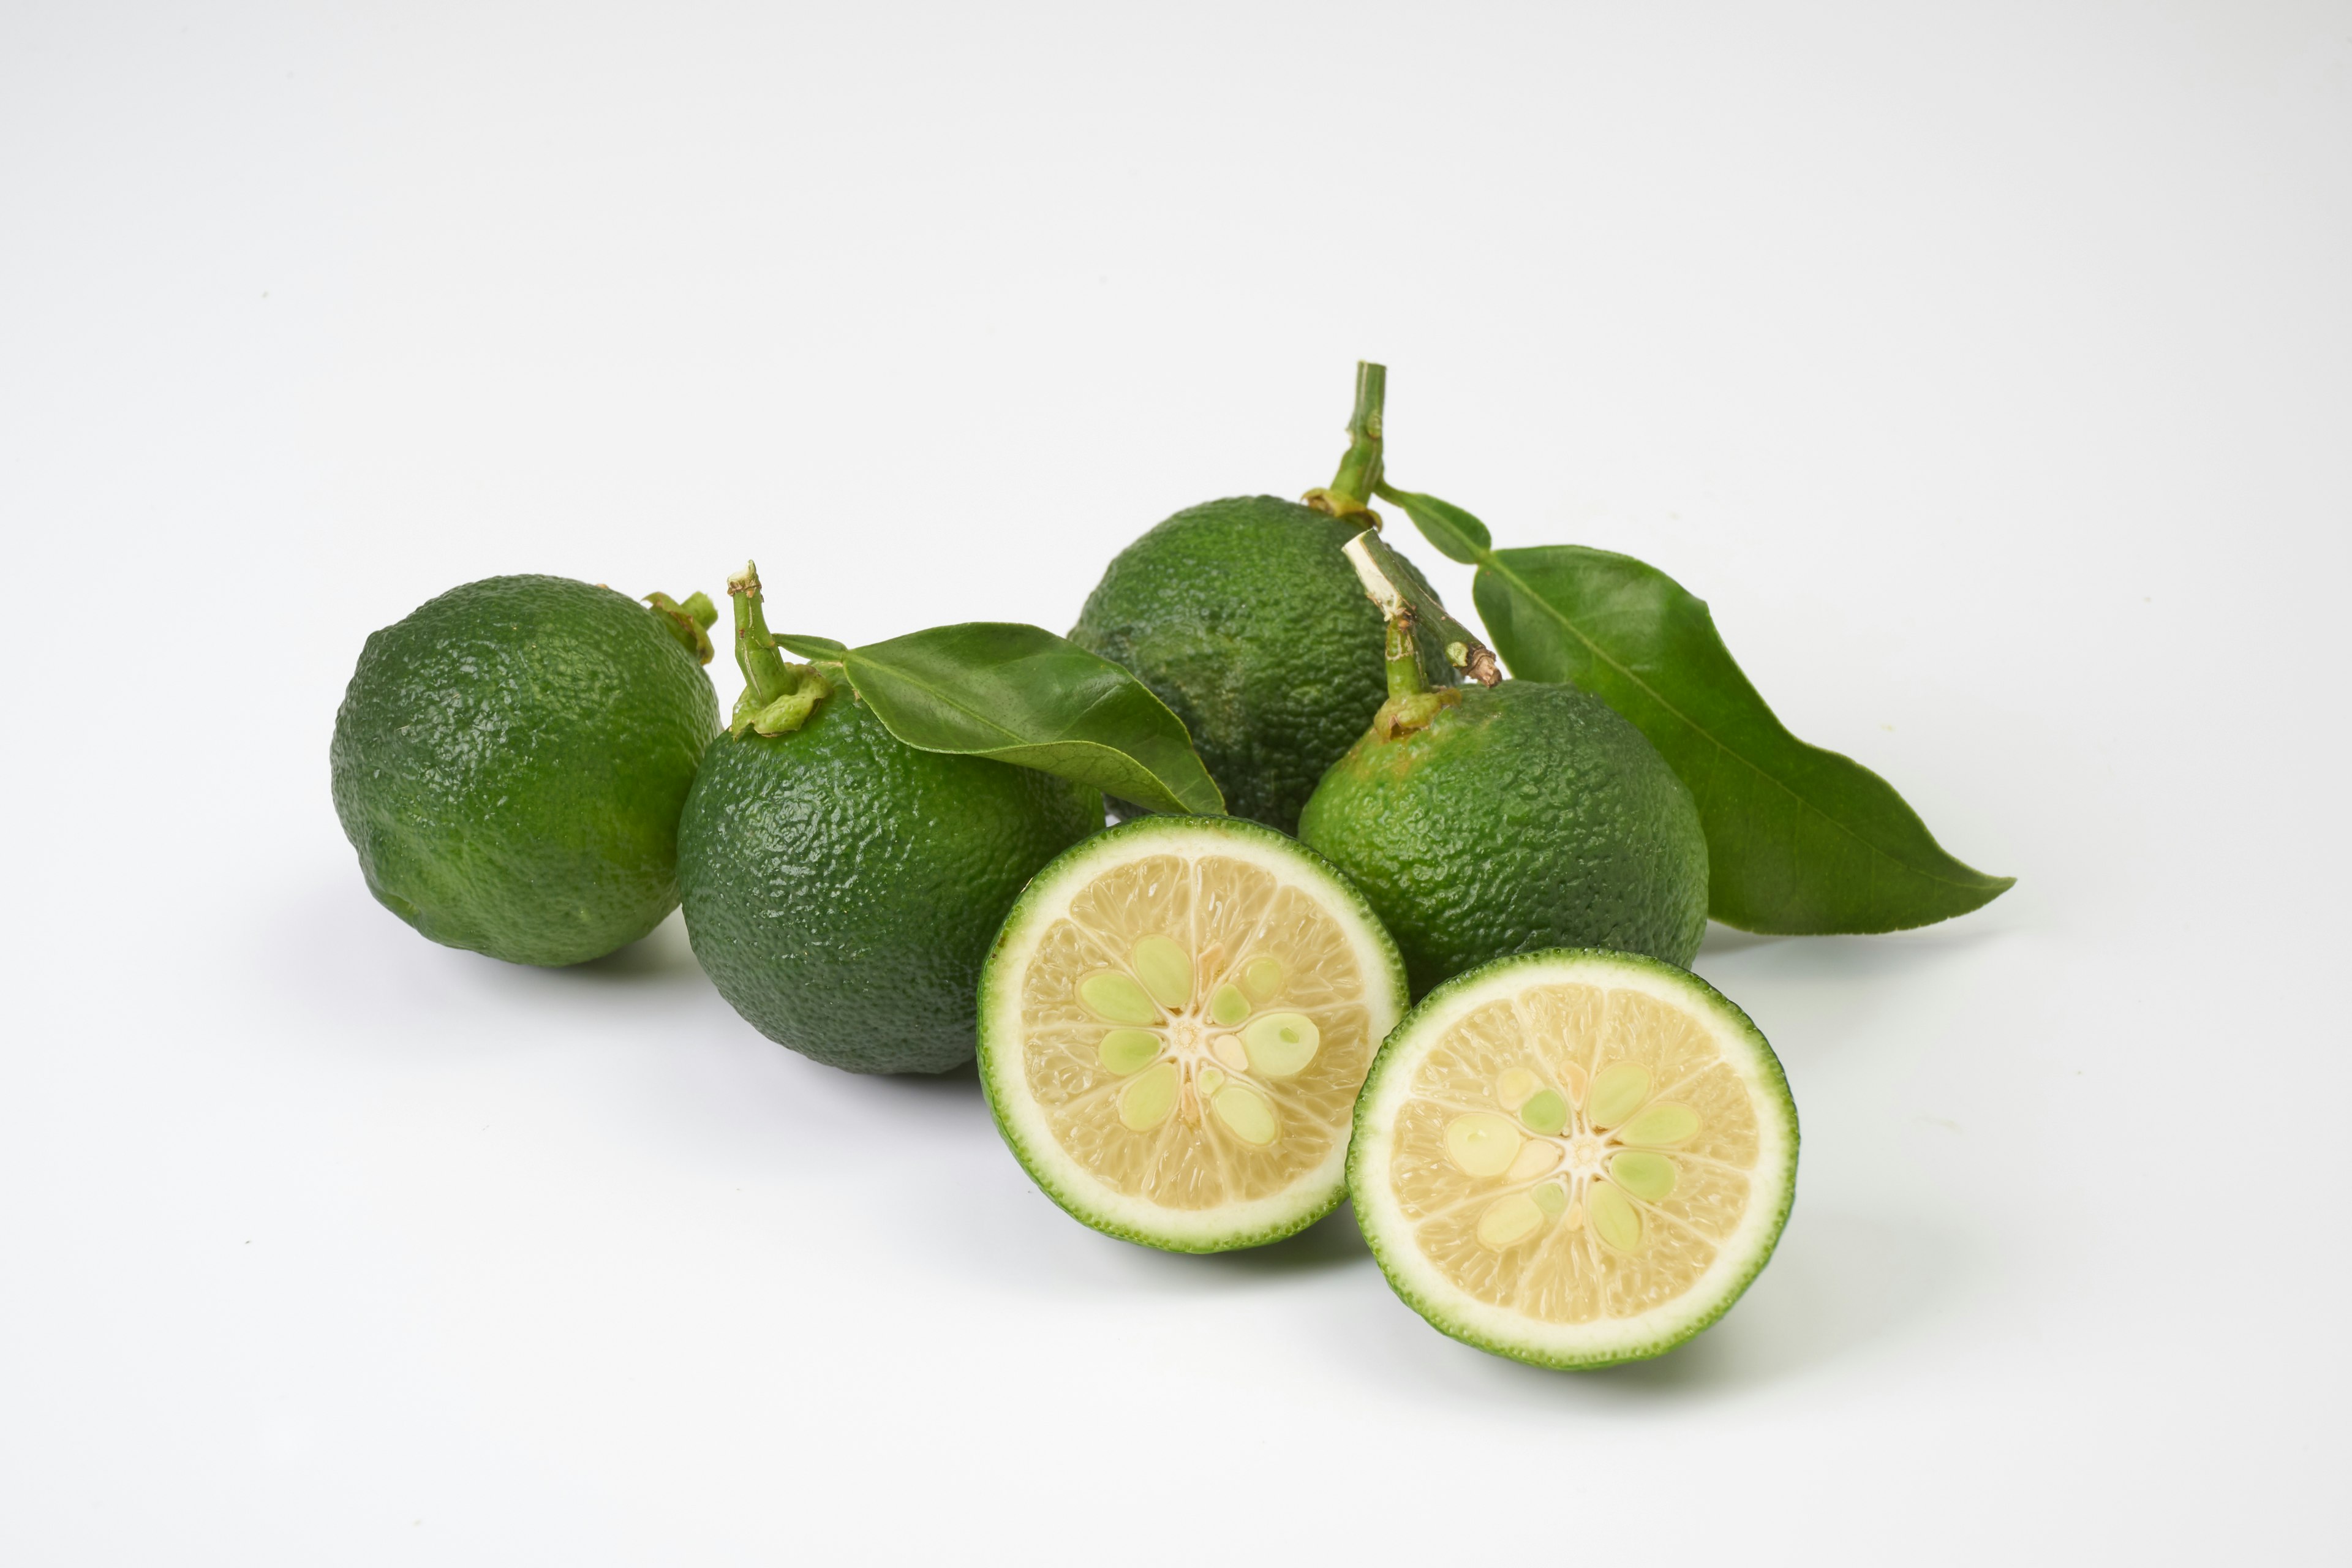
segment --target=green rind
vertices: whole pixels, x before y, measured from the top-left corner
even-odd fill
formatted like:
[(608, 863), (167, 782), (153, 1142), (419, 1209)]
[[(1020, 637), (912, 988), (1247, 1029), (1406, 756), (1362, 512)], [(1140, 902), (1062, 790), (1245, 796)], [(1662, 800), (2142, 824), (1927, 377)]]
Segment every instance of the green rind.
[(1381, 959), (1388, 985), (1387, 1012), (1401, 1016), (1408, 993), (1402, 958), (1368, 903), (1337, 869), (1296, 840), (1262, 825), (1238, 818), (1147, 816), (1107, 830), (1064, 853), (1034, 878), (1008, 914), (982, 968), (979, 1001), (979, 1073), (992, 1119), (1013, 1154), (1048, 1199), (1080, 1223), (1117, 1238), (1164, 1251), (1202, 1255), (1263, 1246), (1291, 1236), (1331, 1213), (1346, 1196), (1345, 1160), (1330, 1183), (1275, 1220), (1204, 1237), (1157, 1231), (1121, 1219), (1062, 1179), (1017, 1124), (1006, 1103), (1013, 1090), (1005, 1080), (1020, 1071), (1019, 1049), (998, 1051), (992, 1039), (1001, 1013), (1017, 1027), (1018, 999), (1014, 977), (1019, 953), (1033, 950), (1035, 935), (1025, 924), (1053, 902), (1070, 879), (1094, 876), (1097, 860), (1119, 857), (1130, 844), (1179, 841), (1189, 844), (1240, 838), (1289, 858), (1324, 882), (1334, 911), (1355, 921)]
[(1100, 827), (1103, 812), (1097, 791), (1005, 762), (916, 750), (897, 739), (844, 689), (820, 701), (805, 723), (785, 736), (722, 735), (711, 744), (679, 822), (679, 877), (689, 938), (701, 965), (730, 1006), (768, 1037), (821, 1063), (865, 1073), (938, 1073), (969, 1062), (975, 1046), (974, 990), (1001, 918), (1035, 871)]
[(1706, 923), (1708, 847), (1691, 793), (1642, 733), (1597, 698), (1572, 687), (1513, 679), (1493, 689), (1465, 688), (1422, 730), (1391, 739), (1369, 730), (1323, 779), (1299, 821), (1300, 838), (1360, 887), (1402, 951), (1417, 994), (1509, 952), (1592, 946), (1640, 953), (1685, 965), (1699, 948)]
[(610, 589), (557, 576), (522, 575), (483, 579), (448, 591), (368, 637), (337, 715), (331, 756), (335, 808), (376, 900), (433, 941), (520, 963), (559, 967), (595, 958), (646, 935), (677, 905), (677, 833), (679, 813), (719, 717), (711, 682), (661, 615)]
[[(1796, 1108), (1776, 1053), (1744, 1011), (1700, 978), (1675, 965), (1644, 956), (1591, 949), (1562, 949), (1508, 955), (1446, 983), (1420, 1002), (1382, 1043), (1360, 1092), (1347, 1163), (1347, 1184), (1359, 1226), (1393, 1291), (1430, 1324), (1455, 1340), (1507, 1359), (1557, 1370), (1593, 1370), (1654, 1358), (1684, 1344), (1719, 1320), (1738, 1300), (1772, 1256), (1793, 1205), (1800, 1135)], [(1459, 1319), (1454, 1305), (1433, 1300), (1402, 1273), (1399, 1258), (1413, 1247), (1408, 1227), (1385, 1194), (1372, 1189), (1363, 1171), (1368, 1145), (1367, 1120), (1391, 1071), (1406, 1070), (1418, 1027), (1444, 1010), (1454, 996), (1519, 969), (1558, 969), (1561, 979), (1575, 980), (1612, 967), (1636, 970), (1685, 993), (1734, 1026), (1734, 1036), (1753, 1047), (1769, 1100), (1780, 1107), (1787, 1140), (1779, 1201), (1752, 1252), (1702, 1310), (1661, 1333), (1629, 1341), (1599, 1353), (1561, 1354), (1537, 1342), (1538, 1324), (1529, 1338), (1515, 1340), (1482, 1331)]]

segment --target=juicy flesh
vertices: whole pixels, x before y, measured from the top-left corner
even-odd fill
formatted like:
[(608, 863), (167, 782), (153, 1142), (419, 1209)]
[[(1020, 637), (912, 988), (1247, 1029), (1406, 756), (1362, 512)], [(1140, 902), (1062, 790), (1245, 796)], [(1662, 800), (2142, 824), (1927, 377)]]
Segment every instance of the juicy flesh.
[(1578, 984), (1538, 985), (1474, 1010), (1433, 1043), (1418, 1063), (1394, 1123), (1389, 1181), (1421, 1252), (1451, 1281), (1479, 1300), (1552, 1322), (1582, 1323), (1632, 1316), (1666, 1303), (1696, 1283), (1746, 1212), (1759, 1150), (1759, 1121), (1748, 1089), (1703, 1021), (1644, 992)]
[(1082, 890), (1040, 940), (1021, 979), (1026, 1080), (1057, 1142), (1071, 1158), (1117, 1191), (1175, 1209), (1195, 1210), (1271, 1196), (1325, 1162), (1348, 1135), (1354, 1101), (1375, 1048), (1365, 977), (1346, 930), (1314, 896), (1255, 863), (1224, 856), (1160, 854), (1111, 867)]

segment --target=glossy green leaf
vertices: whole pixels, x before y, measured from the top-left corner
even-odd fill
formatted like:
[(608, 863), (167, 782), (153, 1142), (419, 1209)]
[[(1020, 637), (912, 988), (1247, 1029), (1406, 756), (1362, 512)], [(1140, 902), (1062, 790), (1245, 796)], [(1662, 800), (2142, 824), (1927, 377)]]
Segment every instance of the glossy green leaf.
[(777, 647), (797, 654), (805, 659), (838, 662), (847, 651), (845, 645), (829, 638), (797, 634), (774, 634), (771, 639)]
[(1459, 506), (1381, 484), (1378, 493), (1404, 510), (1432, 544), (1453, 560), (1478, 566), (1473, 595), (1493, 643), (1516, 676), (1575, 684), (1601, 697), (1643, 731), (1695, 793), (1706, 828), (1711, 865), (1710, 915), (1730, 926), (1777, 933), (1870, 932), (1916, 927), (1979, 908), (2014, 882), (1976, 871), (1944, 851), (1916, 815), (1886, 782), (1849, 758), (1801, 742), (1780, 723), (1733, 660), (1703, 602), (1650, 566), (1626, 556), (1570, 545), (1496, 552), (1486, 524)]
[(1180, 719), (1127, 670), (1039, 627), (1009, 623), (971, 623), (939, 627), (821, 657), (839, 658), (856, 691), (896, 737), (917, 749), (992, 757), (1083, 783), (1153, 810), (1191, 814), (1223, 814), (1223, 797), (1197, 755)]
[(1710, 914), (1742, 930), (1783, 933), (1870, 932), (1916, 927), (1976, 910), (2010, 887), (2014, 879), (1978, 872), (1944, 851), (1917, 816), (1885, 780), (1845, 756), (1805, 743), (1782, 726), (1732, 658), (1704, 603), (1659, 571), (1630, 557), (1580, 546), (1480, 551), (1474, 598), (1495, 646), (1517, 676), (1574, 684), (1601, 697), (1643, 731), (1693, 790), (1705, 824), (1711, 866)]
[(1476, 564), (1492, 548), (1491, 533), (1479, 519), (1460, 508), (1430, 496), (1396, 489), (1382, 483), (1376, 493), (1405, 511), (1430, 543), (1451, 560), (1466, 564)]

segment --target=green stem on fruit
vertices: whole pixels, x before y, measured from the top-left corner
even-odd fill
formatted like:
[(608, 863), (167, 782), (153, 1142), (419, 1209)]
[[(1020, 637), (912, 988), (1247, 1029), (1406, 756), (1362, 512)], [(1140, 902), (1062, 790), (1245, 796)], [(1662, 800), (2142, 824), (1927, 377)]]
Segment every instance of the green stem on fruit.
[[(1361, 576), (1370, 563), (1410, 623), (1415, 615), (1430, 622), (1444, 639), (1444, 655), (1451, 666), (1488, 688), (1501, 680), (1500, 665), (1490, 648), (1453, 615), (1376, 537), (1382, 519), (1366, 504), (1373, 494), (1400, 499), (1386, 486), (1383, 468), (1385, 367), (1371, 362), (1359, 361), (1355, 410), (1349, 425), (1351, 443), (1330, 488), (1307, 492), (1307, 505), (1332, 516), (1361, 518), (1373, 531), (1350, 543)], [(1388, 606), (1367, 575), (1367, 588), (1387, 614)], [(1405, 496), (1400, 505), (1417, 499)]]
[(1359, 361), (1354, 408), (1349, 426), (1350, 444), (1329, 487), (1307, 492), (1307, 505), (1336, 517), (1366, 516), (1378, 527), (1377, 514), (1371, 514), (1368, 503), (1382, 475), (1383, 414), (1385, 392), (1385, 366), (1370, 362)]
[(1501, 668), (1493, 652), (1476, 635), (1453, 616), (1375, 530), (1368, 530), (1344, 546), (1370, 595), (1392, 625), (1396, 617), (1389, 612), (1391, 599), (1409, 621), (1426, 622), (1443, 640), (1444, 655), (1450, 666), (1485, 687), (1499, 684)]
[(729, 591), (734, 601), (737, 663), (747, 683), (735, 706), (730, 731), (740, 736), (748, 728), (761, 735), (772, 737), (795, 731), (834, 688), (822, 673), (810, 665), (787, 664), (766, 624), (761, 585), (755, 563), (748, 562), (742, 571), (729, 579)]
[(1385, 623), (1383, 649), (1388, 697), (1375, 714), (1372, 728), (1385, 739), (1395, 739), (1427, 727), (1444, 709), (1460, 703), (1463, 694), (1458, 687), (1431, 690), (1419, 658), (1415, 606), (1383, 555), (1389, 554), (1375, 532), (1368, 529), (1343, 547), (1369, 596), (1382, 614)]
[(730, 577), (727, 587), (734, 603), (737, 661), (749, 690), (762, 705), (790, 693), (796, 685), (773, 641), (765, 621), (761, 585), (754, 562), (747, 562), (742, 571)]
[(1402, 613), (1387, 621), (1385, 628), (1384, 657), (1388, 696), (1392, 699), (1420, 696), (1429, 689), (1420, 659), (1412, 616), (1409, 605)]
[(711, 663), (715, 651), (707, 633), (718, 618), (715, 606), (707, 595), (698, 591), (682, 603), (659, 591), (644, 596), (644, 600), (663, 620), (666, 627), (703, 666)]

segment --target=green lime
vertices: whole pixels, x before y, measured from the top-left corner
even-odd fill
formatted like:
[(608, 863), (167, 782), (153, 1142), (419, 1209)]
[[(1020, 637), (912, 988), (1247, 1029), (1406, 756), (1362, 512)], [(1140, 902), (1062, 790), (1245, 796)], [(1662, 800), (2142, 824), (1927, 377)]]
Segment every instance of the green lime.
[(1658, 1355), (1694, 1336), (1726, 1312), (1769, 1258), (1792, 1205), (1799, 1142), (1796, 1111), (1780, 1066), (1762, 1035), (1738, 1007), (1687, 972), (1647, 958), (1587, 950), (1534, 952), (1500, 960), (1442, 985), (1412, 1011), (1381, 1049), (1357, 1107), (1347, 1175), (1356, 1219), (1392, 1288), (1435, 1328), (1480, 1349), (1543, 1366), (1586, 1369)]
[[(1346, 752), (1384, 700), (1386, 642), (1381, 614), (1370, 604), (1342, 547), (1380, 519), (1366, 504), (1381, 475), (1384, 367), (1360, 363), (1349, 446), (1329, 487), (1307, 491), (1306, 506), (1265, 496), (1215, 500), (1178, 512), (1139, 538), (1113, 560), (1083, 607), (1070, 640), (1128, 668), (1181, 718), (1233, 815), (1295, 833), (1301, 809), (1327, 769)], [(1447, 686), (1459, 679), (1438, 629), (1416, 632), (1412, 654), (1425, 682)], [(1395, 565), (1433, 601), (1417, 569), (1399, 557)]]
[(1357, 1093), (1375, 1050), (1405, 1005), (1404, 978), (1394, 948), (1360, 896), (1327, 865), (1286, 836), (1233, 817), (1154, 816), (1099, 834), (1040, 871), (1005, 921), (982, 975), (980, 1053), (982, 1083), (1006, 1142), (1043, 1190), (1075, 1218), (1116, 1237), (1174, 1251), (1204, 1252), (1255, 1246), (1293, 1233), (1332, 1209), (1341, 1198), (1346, 1142)]
[(1360, 886), (1397, 942), (1417, 994), (1491, 959), (1542, 947), (1604, 947), (1687, 964), (1705, 933), (1708, 887), (1706, 845), (1692, 794), (1639, 731), (1598, 699), (1567, 685), (1512, 681), (1402, 699), (1411, 718), (1393, 702), (1325, 778), (1301, 816), (1300, 837)]
[[(1340, 547), (1365, 526), (1362, 517), (1339, 518), (1269, 496), (1213, 501), (1178, 512), (1137, 540), (1112, 561), (1069, 635), (1072, 641), (1129, 669), (1181, 718), (1233, 814), (1291, 832), (1317, 783), (1367, 725), (1384, 697), (1381, 616), (1367, 599)], [(1432, 680), (1454, 679), (1441, 649), (1428, 640), (1423, 663)]]
[[(815, 1060), (858, 1072), (943, 1072), (970, 1060), (975, 1048), (975, 987), (991, 940), (1025, 882), (1054, 857), (1104, 825), (1099, 792), (1030, 769), (982, 758), (918, 751), (895, 738), (833, 667), (786, 664), (764, 646), (747, 659), (747, 692), (733, 731), (712, 742), (686, 805), (679, 829), (680, 879), (687, 926), (697, 958), (726, 1000), (763, 1035)], [(750, 568), (730, 586), (749, 605), (753, 639), (765, 643), (756, 574)]]
[(677, 606), (653, 611), (607, 588), (547, 575), (491, 577), (448, 591), (368, 638), (339, 712), (331, 752), (335, 807), (374, 897), (431, 940), (518, 963), (560, 966), (595, 958), (646, 934), (677, 905), (676, 836), (679, 812), (719, 716), (711, 683), (686, 647)]

